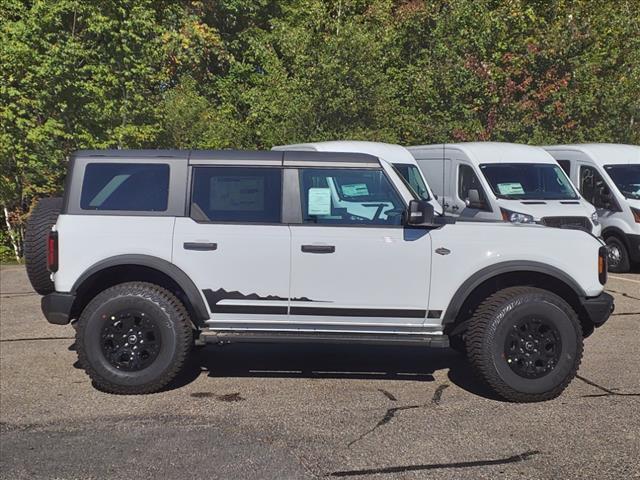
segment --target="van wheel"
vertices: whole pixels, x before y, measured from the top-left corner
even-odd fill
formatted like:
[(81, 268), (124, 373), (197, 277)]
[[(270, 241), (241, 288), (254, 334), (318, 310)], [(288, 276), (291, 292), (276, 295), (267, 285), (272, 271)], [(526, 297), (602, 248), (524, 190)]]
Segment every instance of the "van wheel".
[(56, 197), (40, 199), (28, 218), (26, 226), (24, 246), (24, 252), (27, 274), (31, 284), (35, 291), (41, 295), (45, 295), (54, 291), (54, 285), (50, 277), (50, 272), (48, 271), (47, 258), (48, 241), (49, 233), (56, 222), (62, 207), (63, 199)]
[(630, 271), (630, 261), (627, 249), (623, 241), (613, 236), (611, 236), (606, 239), (607, 249), (607, 253), (608, 271), (616, 273), (624, 273)]
[(470, 362), (481, 378), (501, 397), (511, 402), (536, 402), (550, 400), (561, 394), (575, 376), (581, 361), (583, 349), (583, 338), (580, 324), (575, 312), (563, 299), (548, 291), (531, 287), (511, 287), (496, 292), (478, 307), (470, 321), (466, 334), (467, 355)]
[(193, 334), (188, 314), (183, 304), (169, 291), (153, 284), (140, 282), (118, 284), (98, 294), (86, 307), (78, 320), (76, 334), (76, 344), (79, 362), (99, 390), (119, 394), (140, 394), (156, 392), (166, 386), (181, 371), (187, 360), (193, 341)]

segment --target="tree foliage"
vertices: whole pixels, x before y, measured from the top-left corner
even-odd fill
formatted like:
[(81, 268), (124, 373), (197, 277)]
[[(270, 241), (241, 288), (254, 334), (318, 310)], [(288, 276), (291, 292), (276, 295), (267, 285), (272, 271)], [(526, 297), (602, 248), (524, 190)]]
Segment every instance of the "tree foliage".
[(61, 189), (67, 154), (79, 148), (269, 148), (275, 144), (328, 139), (363, 139), (412, 144), (448, 141), (491, 140), (529, 143), (592, 142), (640, 143), (640, 5), (637, 0), (610, 2), (583, 0), (547, 2), (539, 0), (220, 0), (215, 2), (153, 0), (2, 0), (0, 7), (0, 198), (19, 241), (23, 220), (37, 197), (54, 194)]

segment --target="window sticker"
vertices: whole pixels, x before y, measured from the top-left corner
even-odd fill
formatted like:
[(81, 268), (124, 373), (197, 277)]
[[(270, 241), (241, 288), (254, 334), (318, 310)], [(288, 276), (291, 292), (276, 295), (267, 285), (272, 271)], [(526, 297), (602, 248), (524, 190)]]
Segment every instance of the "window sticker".
[(330, 188), (310, 188), (308, 192), (308, 215), (331, 215), (331, 192)]
[(369, 194), (368, 188), (366, 184), (360, 183), (361, 184), (356, 184), (342, 185), (341, 188), (343, 195), (352, 197), (357, 196), (368, 196)]
[(521, 184), (516, 182), (511, 183), (499, 183), (497, 184), (500, 194), (508, 195), (517, 194), (525, 194), (524, 190)]

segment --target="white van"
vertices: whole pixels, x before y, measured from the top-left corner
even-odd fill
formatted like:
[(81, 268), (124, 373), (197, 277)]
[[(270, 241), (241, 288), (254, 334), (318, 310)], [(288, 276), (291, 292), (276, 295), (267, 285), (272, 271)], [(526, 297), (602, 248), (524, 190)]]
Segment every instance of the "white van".
[[(391, 164), (419, 197), (429, 202), (434, 208), (434, 213), (441, 215), (443, 211), (442, 207), (438, 202), (438, 198), (431, 190), (413, 155), (405, 148), (399, 145), (378, 142), (360, 141), (326, 141), (322, 142), (313, 142), (278, 146), (274, 146), (272, 150), (281, 151), (285, 150), (294, 151), (306, 151), (359, 153), (370, 154), (382, 159)], [(339, 202), (337, 191), (333, 190), (334, 202)]]
[(601, 229), (595, 208), (583, 199), (551, 155), (542, 148), (518, 144), (487, 142), (428, 145), (407, 147), (417, 161), (427, 180), (442, 203), (445, 213), (477, 220), (502, 220), (514, 223), (537, 223), (558, 228), (580, 228), (600, 237)]
[(602, 235), (608, 245), (609, 269), (614, 272), (629, 272), (632, 263), (640, 263), (640, 146), (616, 144), (581, 144), (579, 145), (561, 145), (544, 147), (557, 161), (569, 176), (586, 200), (592, 203), (597, 210), (602, 227)]

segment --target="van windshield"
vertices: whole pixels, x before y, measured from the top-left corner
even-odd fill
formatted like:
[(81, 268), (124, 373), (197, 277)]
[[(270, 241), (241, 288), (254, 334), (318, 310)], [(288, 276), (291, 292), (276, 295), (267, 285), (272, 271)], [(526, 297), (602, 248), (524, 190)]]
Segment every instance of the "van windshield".
[(429, 192), (418, 167), (411, 164), (394, 163), (393, 165), (395, 169), (417, 195), (419, 199), (430, 200)]
[(634, 165), (626, 164), (621, 165), (606, 165), (604, 168), (622, 194), (628, 199), (640, 199), (640, 164)]
[(498, 164), (482, 164), (480, 168), (497, 198), (516, 199), (554, 200), (575, 199), (579, 198), (571, 183), (560, 166), (551, 164), (506, 163)]

